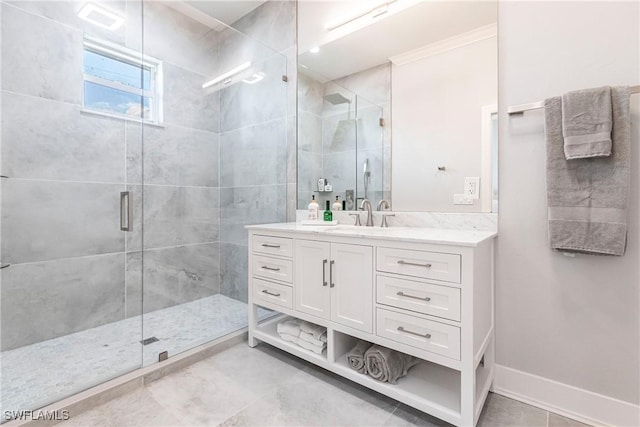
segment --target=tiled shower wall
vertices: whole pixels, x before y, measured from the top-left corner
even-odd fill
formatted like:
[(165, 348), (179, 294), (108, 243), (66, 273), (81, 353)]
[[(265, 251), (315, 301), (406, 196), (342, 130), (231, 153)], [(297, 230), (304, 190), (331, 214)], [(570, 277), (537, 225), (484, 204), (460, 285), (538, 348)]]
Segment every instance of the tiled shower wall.
[[(295, 217), (295, 205), (289, 201), (288, 193), (295, 195), (295, 122), (296, 84), (296, 5), (294, 1), (268, 1), (236, 22), (232, 26), (258, 42), (248, 43), (236, 40), (235, 35), (228, 30), (221, 34), (220, 61), (223, 69), (237, 65), (244, 51), (249, 50), (254, 61), (265, 73), (265, 79), (256, 85), (236, 85), (221, 91), (220, 150), (221, 181), (220, 186), (220, 241), (221, 291), (223, 295), (246, 302), (248, 293), (247, 238), (248, 234), (244, 226), (250, 224), (287, 221), (287, 210)], [(283, 81), (283, 75), (287, 77), (287, 82)]]
[[(164, 60), (164, 125), (159, 128), (82, 112), (82, 45), (83, 31), (139, 51), (141, 46), (141, 3), (134, 1), (109, 3), (127, 16), (126, 25), (116, 32), (100, 31), (76, 17), (77, 2), (19, 2), (2, 4), (2, 173), (11, 177), (2, 181), (2, 261), (13, 265), (2, 271), (2, 350), (15, 348), (140, 314), (219, 293), (219, 93), (203, 93), (201, 84), (218, 73), (218, 33), (156, 2), (144, 2), (145, 54)], [(119, 192), (131, 190), (135, 206), (133, 233), (119, 231)], [(144, 166), (144, 274), (142, 270), (142, 179)], [(141, 278), (145, 279), (143, 307)]]

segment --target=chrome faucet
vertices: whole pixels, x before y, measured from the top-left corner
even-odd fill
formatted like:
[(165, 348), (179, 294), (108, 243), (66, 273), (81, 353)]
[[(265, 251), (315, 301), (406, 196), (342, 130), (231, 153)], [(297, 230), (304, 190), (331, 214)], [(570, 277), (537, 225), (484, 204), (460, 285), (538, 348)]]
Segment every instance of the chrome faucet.
[[(382, 199), (378, 204), (377, 209), (378, 211), (382, 211), (389, 210), (390, 206), (389, 202), (384, 199)], [(384, 213), (382, 215), (382, 219), (380, 227), (385, 228), (389, 227), (388, 226), (387, 219), (388, 216), (395, 216), (395, 214), (389, 213), (390, 214)]]
[(385, 210), (389, 210), (390, 208), (390, 206), (388, 201), (384, 199), (382, 199), (378, 204), (377, 209), (378, 211)]
[(360, 208), (360, 210), (364, 210), (366, 206), (367, 212), (367, 219), (366, 226), (373, 226), (372, 206), (370, 201), (369, 200), (365, 198), (362, 202)]

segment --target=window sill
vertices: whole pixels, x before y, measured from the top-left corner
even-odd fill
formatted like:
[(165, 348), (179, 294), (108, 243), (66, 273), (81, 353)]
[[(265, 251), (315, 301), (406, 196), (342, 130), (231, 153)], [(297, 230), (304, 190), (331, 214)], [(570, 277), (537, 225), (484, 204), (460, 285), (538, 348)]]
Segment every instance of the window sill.
[(81, 114), (95, 115), (115, 119), (121, 120), (127, 122), (142, 124), (144, 126), (150, 126), (158, 128), (165, 128), (164, 124), (150, 121), (132, 118), (116, 114), (95, 110), (89, 109), (82, 107), (81, 110)]

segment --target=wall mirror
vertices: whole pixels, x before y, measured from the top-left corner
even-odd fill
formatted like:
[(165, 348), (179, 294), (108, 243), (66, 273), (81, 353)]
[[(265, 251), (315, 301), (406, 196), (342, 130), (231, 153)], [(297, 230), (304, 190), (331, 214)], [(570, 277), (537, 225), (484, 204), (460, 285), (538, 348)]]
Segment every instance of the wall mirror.
[(327, 200), (332, 204), (337, 198), (347, 210), (357, 209), (364, 198), (369, 199), (375, 208), (382, 199), (389, 201), (395, 211), (472, 212), (497, 212), (497, 1), (427, 1), (413, 0), (359, 1), (311, 1), (298, 2), (298, 209), (305, 209), (313, 195), (323, 209)]

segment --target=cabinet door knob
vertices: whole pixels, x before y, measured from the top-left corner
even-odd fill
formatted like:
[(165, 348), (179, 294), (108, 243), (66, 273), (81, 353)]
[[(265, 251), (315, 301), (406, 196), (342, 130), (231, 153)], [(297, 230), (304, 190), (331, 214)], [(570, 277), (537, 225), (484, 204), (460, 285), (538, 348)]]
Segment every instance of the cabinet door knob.
[(427, 334), (422, 334), (415, 332), (407, 330), (403, 327), (402, 326), (398, 326), (397, 329), (398, 331), (413, 335), (428, 339), (429, 339), (431, 338), (431, 334), (425, 333)]
[(275, 268), (266, 266), (262, 266), (261, 268), (266, 270), (273, 271), (280, 271), (280, 268)]
[(268, 244), (264, 243), (266, 244), (262, 244), (263, 247), (270, 248), (280, 248), (280, 245), (274, 245)]
[(281, 295), (280, 293), (273, 293), (267, 290), (262, 290), (262, 294), (263, 293), (273, 296), (277, 297)]

